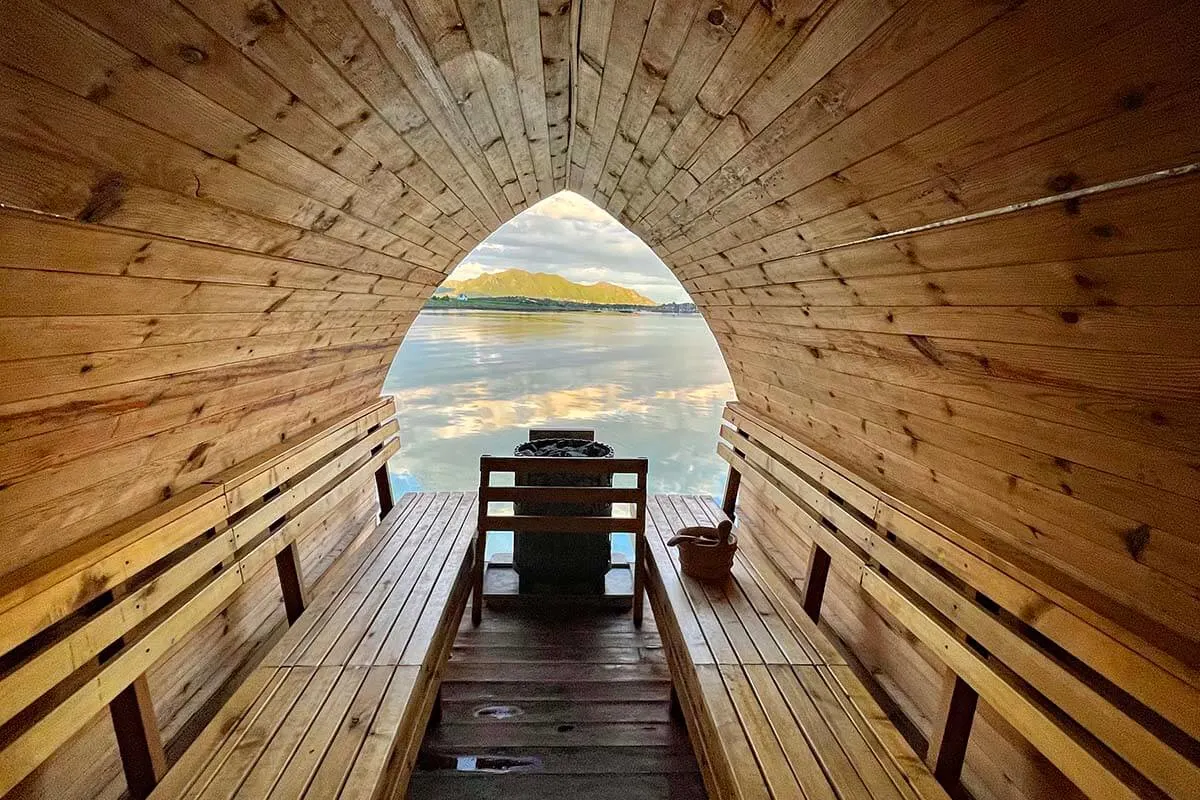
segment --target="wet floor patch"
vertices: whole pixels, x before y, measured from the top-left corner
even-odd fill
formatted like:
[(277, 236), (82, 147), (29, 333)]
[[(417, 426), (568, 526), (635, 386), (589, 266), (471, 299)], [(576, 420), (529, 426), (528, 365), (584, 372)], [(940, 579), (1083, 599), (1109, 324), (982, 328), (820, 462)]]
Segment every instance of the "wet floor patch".
[(520, 707), (511, 705), (486, 705), (475, 709), (472, 713), (474, 717), (484, 719), (506, 720), (522, 716), (525, 712)]
[(542, 760), (536, 756), (465, 755), (422, 751), (418, 758), (416, 766), (418, 771), (450, 771), (474, 773), (505, 774), (534, 771), (542, 767)]

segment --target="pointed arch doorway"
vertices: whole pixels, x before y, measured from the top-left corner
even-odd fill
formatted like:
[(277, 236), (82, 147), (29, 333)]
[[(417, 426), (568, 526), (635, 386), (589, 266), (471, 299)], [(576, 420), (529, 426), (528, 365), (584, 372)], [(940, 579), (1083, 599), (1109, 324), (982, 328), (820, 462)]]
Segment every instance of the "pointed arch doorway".
[(588, 428), (622, 454), (651, 458), (650, 490), (657, 492), (718, 493), (726, 469), (714, 447), (724, 403), (734, 398), (733, 385), (714, 336), (673, 274), (639, 238), (584, 197), (564, 191), (527, 209), (494, 232), (464, 259), (414, 322), (397, 353), (382, 392), (396, 398), (403, 448), (390, 467), (394, 491), (463, 490), (477, 479), (479, 455), (510, 453), (532, 427)]

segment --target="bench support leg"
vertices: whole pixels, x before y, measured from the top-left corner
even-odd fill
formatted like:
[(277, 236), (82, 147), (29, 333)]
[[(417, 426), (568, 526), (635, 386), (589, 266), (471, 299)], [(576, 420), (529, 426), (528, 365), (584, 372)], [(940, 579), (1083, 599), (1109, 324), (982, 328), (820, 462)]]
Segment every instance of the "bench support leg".
[(131, 796), (140, 800), (148, 796), (167, 771), (167, 761), (160, 735), (146, 677), (142, 674), (111, 701), (109, 707), (126, 780)]
[[(110, 701), (109, 708), (127, 785), (131, 796), (139, 800), (148, 797), (167, 771), (168, 765), (146, 676), (141, 674)], [(95, 662), (102, 665), (119, 652), (124, 645), (124, 637), (117, 639), (96, 657)], [(123, 584), (107, 592), (109, 601), (119, 599), (128, 593), (128, 586)]]
[(474, 560), (472, 567), (472, 625), (477, 627), (481, 622), (482, 615), (483, 593), (484, 573), (486, 565), (485, 561), (486, 545), (486, 531), (480, 530), (476, 534)]
[(374, 474), (380, 510), (380, 519), (383, 519), (394, 508), (394, 501), (391, 490), (391, 486), (386, 463), (378, 468)]
[(432, 707), (429, 724), (432, 726), (440, 725), (443, 717), (443, 711), (442, 702), (443, 702), (441, 685), (436, 692)]
[(307, 600), (297, 546), (295, 542), (291, 542), (275, 556), (277, 570), (283, 597), (286, 614), (289, 624), (294, 624), (303, 612), (307, 604)]
[(725, 488), (722, 505), (722, 509), (727, 517), (732, 521), (735, 515), (737, 497), (740, 487), (741, 475), (734, 467), (730, 467)]
[(644, 534), (638, 533), (635, 537), (635, 559), (633, 579), (633, 621), (635, 628), (641, 628), (643, 623), (645, 596), (645, 583), (647, 548)]
[(677, 692), (673, 685), (670, 690), (669, 705), (669, 713), (671, 718), (675, 720), (684, 720), (683, 708)]
[(646, 587), (647, 563), (649, 552), (645, 532), (646, 525), (647, 479), (646, 471), (643, 469), (637, 474), (636, 483), (639, 499), (635, 506), (635, 523), (634, 527), (635, 559), (633, 579), (633, 620), (635, 628), (641, 628), (643, 623)]
[(820, 610), (831, 561), (829, 554), (818, 545), (814, 543), (810, 556), (803, 592), (802, 605), (807, 615), (815, 622), (819, 621)]
[(935, 724), (928, 744), (926, 763), (940, 784), (950, 792), (959, 784), (978, 699), (977, 692), (955, 674), (951, 673), (944, 687), (940, 710), (941, 724)]

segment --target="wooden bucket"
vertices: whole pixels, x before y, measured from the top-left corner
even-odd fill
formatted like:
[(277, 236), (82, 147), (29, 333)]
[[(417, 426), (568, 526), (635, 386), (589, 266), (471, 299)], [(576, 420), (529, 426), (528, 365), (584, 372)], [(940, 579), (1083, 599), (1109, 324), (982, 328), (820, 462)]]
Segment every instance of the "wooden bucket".
[(668, 542), (668, 546), (679, 546), (681, 565), (684, 573), (699, 580), (707, 582), (721, 582), (729, 575), (734, 555), (737, 549), (736, 537), (731, 534), (732, 523), (727, 520), (721, 522), (717, 528), (706, 526), (685, 527), (679, 530)]

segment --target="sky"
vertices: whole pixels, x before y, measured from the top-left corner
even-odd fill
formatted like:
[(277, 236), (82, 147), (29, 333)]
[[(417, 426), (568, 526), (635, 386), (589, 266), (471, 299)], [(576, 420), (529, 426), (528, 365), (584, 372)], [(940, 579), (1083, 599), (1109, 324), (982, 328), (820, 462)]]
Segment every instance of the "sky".
[(449, 277), (454, 280), (468, 279), (483, 274), (512, 268), (558, 274), (578, 283), (610, 282), (633, 289), (658, 302), (690, 302), (687, 293), (659, 257), (634, 234), (591, 201), (570, 191), (563, 191), (533, 205), (499, 228), (468, 254)]

